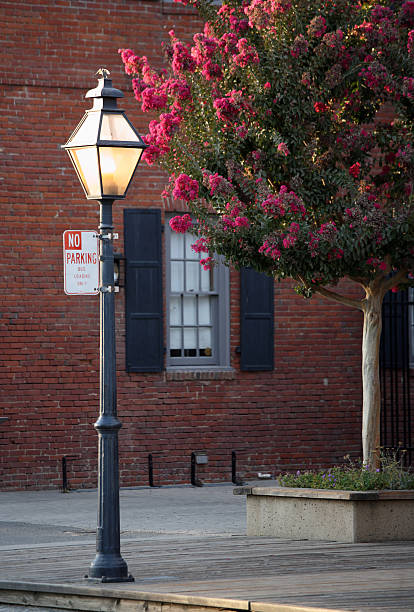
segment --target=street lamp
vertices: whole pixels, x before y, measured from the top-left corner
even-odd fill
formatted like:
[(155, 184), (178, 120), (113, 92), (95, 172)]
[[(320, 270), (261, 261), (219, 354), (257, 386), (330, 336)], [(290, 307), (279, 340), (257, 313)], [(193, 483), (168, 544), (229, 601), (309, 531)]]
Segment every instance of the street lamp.
[(98, 433), (99, 442), (98, 461), (98, 510), (96, 556), (90, 567), (88, 578), (105, 582), (121, 582), (135, 580), (128, 573), (128, 567), (120, 553), (119, 478), (118, 443), (118, 433), (122, 423), (117, 419), (116, 398), (114, 271), (112, 206), (115, 199), (124, 199), (143, 150), (147, 147), (122, 110), (117, 108), (117, 98), (123, 97), (123, 92), (112, 87), (112, 82), (106, 69), (100, 69), (97, 73), (99, 86), (87, 92), (85, 98), (93, 98), (93, 107), (87, 111), (63, 148), (67, 150), (86, 195), (87, 199), (99, 200), (100, 206), (100, 223), (99, 227), (100, 253), (100, 408), (99, 417), (94, 426)]

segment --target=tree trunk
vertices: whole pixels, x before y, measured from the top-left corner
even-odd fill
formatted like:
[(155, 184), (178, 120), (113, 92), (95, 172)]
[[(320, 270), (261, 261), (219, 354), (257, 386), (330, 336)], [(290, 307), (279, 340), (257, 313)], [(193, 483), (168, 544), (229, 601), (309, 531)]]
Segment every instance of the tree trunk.
[(366, 291), (366, 300), (364, 300), (364, 319), (362, 349), (362, 372), (363, 394), (363, 422), (362, 427), (363, 463), (372, 470), (376, 469), (379, 465), (380, 429), (380, 405), (381, 407), (379, 368), (379, 353), (382, 324), (382, 303), (384, 294), (378, 286), (374, 289), (370, 286)]

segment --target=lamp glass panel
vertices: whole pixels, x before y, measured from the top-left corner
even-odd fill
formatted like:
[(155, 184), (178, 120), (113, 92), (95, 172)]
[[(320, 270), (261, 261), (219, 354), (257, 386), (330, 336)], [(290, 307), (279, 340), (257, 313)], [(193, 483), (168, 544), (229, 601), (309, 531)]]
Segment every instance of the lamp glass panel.
[(130, 125), (124, 116), (120, 114), (108, 114), (104, 113), (102, 116), (102, 120), (100, 136), (100, 140), (128, 141), (137, 142), (141, 142), (139, 137)]
[(69, 154), (76, 169), (79, 177), (88, 196), (101, 196), (101, 188), (99, 174), (99, 168), (97, 151), (96, 147), (84, 147), (86, 148), (72, 149), (68, 149)]
[(89, 145), (96, 144), (98, 135), (100, 114), (101, 113), (96, 112), (85, 114), (79, 125), (72, 134), (69, 139), (67, 144), (74, 146)]
[(100, 164), (102, 180), (103, 195), (116, 196), (120, 196), (124, 195), (142, 153), (142, 149), (138, 148), (108, 147), (99, 147)]

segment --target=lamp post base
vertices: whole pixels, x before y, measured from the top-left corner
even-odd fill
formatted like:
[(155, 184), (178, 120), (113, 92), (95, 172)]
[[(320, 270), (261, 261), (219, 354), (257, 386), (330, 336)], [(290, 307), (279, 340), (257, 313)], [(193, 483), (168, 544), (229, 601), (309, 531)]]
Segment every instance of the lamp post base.
[(134, 582), (134, 579), (132, 575), (128, 574), (128, 568), (127, 564), (119, 554), (112, 554), (98, 553), (95, 558), (90, 567), (89, 574), (85, 578), (89, 581), (106, 583), (113, 582)]
[(113, 583), (134, 582), (134, 576), (130, 575), (126, 577), (110, 578), (103, 576), (99, 578), (92, 577), (87, 575), (85, 575), (85, 579), (87, 582), (94, 583)]

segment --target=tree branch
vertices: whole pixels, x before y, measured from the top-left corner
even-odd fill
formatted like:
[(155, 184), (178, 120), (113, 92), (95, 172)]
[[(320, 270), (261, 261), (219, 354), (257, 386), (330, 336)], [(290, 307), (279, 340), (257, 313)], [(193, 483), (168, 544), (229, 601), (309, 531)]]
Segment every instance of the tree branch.
[(317, 287), (314, 291), (319, 294), (326, 298), (340, 303), (351, 307), (356, 308), (362, 311), (364, 311), (363, 300), (359, 300), (347, 297), (327, 289), (323, 287)]
[(401, 283), (406, 283), (410, 282), (408, 278), (407, 277), (407, 270), (403, 269), (401, 269), (393, 277), (386, 279), (382, 286), (385, 292), (385, 293), (393, 287)]

